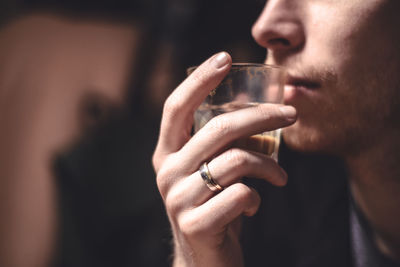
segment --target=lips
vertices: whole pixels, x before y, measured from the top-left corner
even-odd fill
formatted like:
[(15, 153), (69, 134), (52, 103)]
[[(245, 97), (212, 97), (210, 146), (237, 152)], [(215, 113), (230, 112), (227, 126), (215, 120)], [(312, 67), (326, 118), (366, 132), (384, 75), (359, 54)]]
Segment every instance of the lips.
[(284, 102), (288, 104), (294, 103), (298, 98), (305, 97), (312, 97), (318, 92), (321, 87), (321, 84), (311, 79), (304, 78), (300, 77), (291, 76), (289, 75), (285, 85)]
[(319, 88), (320, 86), (321, 85), (317, 82), (309, 79), (297, 77), (289, 76), (287, 80), (286, 85), (297, 88), (301, 88), (299, 87), (309, 90), (315, 90)]

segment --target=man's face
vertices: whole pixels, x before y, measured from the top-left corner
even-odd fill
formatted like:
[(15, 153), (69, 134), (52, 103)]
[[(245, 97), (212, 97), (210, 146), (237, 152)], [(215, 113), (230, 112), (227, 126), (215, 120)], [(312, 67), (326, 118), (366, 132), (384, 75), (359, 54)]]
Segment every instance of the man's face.
[(268, 49), (267, 63), (287, 66), (289, 76), (285, 91), (285, 102), (297, 108), (299, 121), (284, 131), (284, 137), (289, 146), (299, 150), (325, 152), (342, 155), (352, 153), (358, 153), (379, 140), (383, 132), (399, 130), (400, 100), (400, 32), (398, 28), (400, 18), (397, 14), (400, 9), (400, 0), (269, 0), (258, 20), (253, 27), (253, 36), (258, 43)]

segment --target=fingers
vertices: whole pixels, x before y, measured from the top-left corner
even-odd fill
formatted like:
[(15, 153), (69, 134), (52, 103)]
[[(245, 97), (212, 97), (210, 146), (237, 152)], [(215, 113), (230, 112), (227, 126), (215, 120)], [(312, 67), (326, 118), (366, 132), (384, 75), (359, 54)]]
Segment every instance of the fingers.
[(250, 136), (279, 128), (285, 127), (295, 122), (296, 118), (296, 111), (293, 107), (273, 104), (260, 104), (259, 106), (238, 110), (233, 112), (223, 114), (213, 118), (199, 131), (191, 138), (179, 152), (181, 160), (180, 165), (191, 172), (195, 171), (201, 163), (212, 157), (235, 140), (241, 138)]
[(260, 204), (260, 198), (257, 192), (253, 189), (241, 183), (237, 183), (230, 186), (220, 193), (199, 207), (183, 212), (178, 216), (177, 222), (182, 233), (190, 239), (198, 239), (211, 238), (215, 239), (216, 235), (223, 235), (227, 226), (242, 214), (249, 216), (254, 215), (258, 209)]
[[(233, 141), (241, 137), (254, 135), (254, 134), (289, 125), (295, 121), (296, 113), (294, 107), (269, 104), (263, 104), (256, 107), (249, 108), (223, 114), (214, 118), (208, 123), (186, 143), (181, 150), (168, 156), (163, 164), (162, 173), (157, 178), (159, 188), (163, 197), (175, 183), (179, 183), (184, 177), (187, 177), (196, 172), (202, 163), (214, 157), (225, 148)], [(241, 172), (235, 172), (243, 176), (259, 176), (267, 179), (271, 177), (270, 181), (278, 185), (278, 179), (274, 179), (275, 175), (279, 171), (271, 171), (268, 175), (265, 171), (270, 166), (276, 165), (275, 169), (281, 169), (275, 164), (267, 163), (268, 159), (264, 157), (264, 159), (257, 162), (263, 162), (256, 169), (254, 166), (256, 160), (250, 161), (254, 164), (247, 170), (243, 163), (241, 167)], [(190, 191), (193, 196), (197, 197), (202, 194), (196, 194)], [(225, 170), (229, 165), (220, 164)], [(252, 171), (259, 170), (258, 173), (248, 173)], [(190, 189), (188, 184), (187, 188)]]
[(284, 186), (287, 182), (287, 174), (272, 158), (263, 154), (249, 151), (242, 150), (237, 148), (232, 148), (215, 158), (208, 164), (209, 170), (215, 180), (224, 187), (237, 182), (244, 176), (257, 178), (265, 180), (276, 186)]
[[(256, 212), (260, 204), (260, 197), (256, 191), (239, 182), (243, 176), (258, 177), (279, 186), (285, 185), (287, 178), (285, 172), (278, 166), (276, 162), (264, 154), (252, 152), (237, 148), (226, 149), (236, 140), (290, 125), (296, 120), (296, 110), (292, 107), (280, 105), (264, 104), (220, 115), (213, 119), (202, 129), (192, 137), (190, 136), (194, 112), (211, 90), (215, 89), (229, 71), (231, 64), (231, 57), (225, 53), (220, 53), (205, 62), (172, 93), (165, 103), (158, 144), (153, 157), (153, 164), (157, 174), (157, 184), (164, 201), (177, 242), (191, 249), (198, 247), (201, 252), (211, 244), (217, 244), (217, 235), (225, 242), (227, 238), (227, 227), (232, 228), (233, 222), (243, 214), (250, 216)], [(213, 178), (226, 188), (217, 194), (209, 189), (202, 179), (198, 171), (199, 166), (210, 159), (209, 168)], [(187, 244), (201, 239), (211, 241), (206, 243), (198, 243), (195, 247)], [(179, 239), (182, 234), (190, 238)], [(231, 238), (234, 231), (228, 231)], [(214, 255), (212, 250), (208, 255)]]
[(183, 144), (187, 142), (190, 137), (191, 128), (193, 123), (193, 116), (194, 112), (208, 94), (212, 90), (220, 83), (229, 70), (231, 63), (231, 58), (228, 53), (222, 52), (212, 57), (202, 64), (168, 97), (164, 106), (163, 117), (161, 124), (159, 142), (157, 146), (156, 153), (158, 155), (173, 153), (181, 148)]
[[(244, 176), (257, 178), (265, 180), (276, 186), (284, 186), (287, 182), (287, 174), (275, 161), (268, 156), (263, 154), (244, 150), (236, 148), (233, 148), (226, 151), (212, 160), (208, 165), (209, 170), (211, 175), (216, 182), (225, 188), (240, 181)], [(202, 204), (215, 195), (206, 185), (202, 179), (198, 171), (196, 171), (188, 177), (183, 179), (175, 184), (172, 189), (168, 194), (168, 200), (174, 201), (179, 200), (182, 206), (178, 207), (189, 209)], [(167, 184), (172, 185), (175, 181), (171, 181), (163, 186), (166, 193), (170, 189)]]

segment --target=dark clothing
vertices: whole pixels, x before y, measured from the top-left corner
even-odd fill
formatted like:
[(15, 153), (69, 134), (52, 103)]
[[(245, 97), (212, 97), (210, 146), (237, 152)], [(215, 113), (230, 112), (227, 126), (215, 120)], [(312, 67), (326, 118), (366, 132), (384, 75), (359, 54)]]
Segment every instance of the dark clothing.
[(318, 155), (304, 155), (288, 150), (283, 144), (281, 148), (279, 161), (282, 167), (287, 171), (289, 179), (286, 187), (278, 188), (262, 181), (249, 181), (260, 193), (262, 201), (259, 211), (254, 217), (245, 219), (243, 234), (243, 244), (246, 266), (303, 267), (339, 267), (351, 266), (351, 254), (349, 236), (349, 229), (348, 192), (345, 169), (341, 162), (337, 159)]
[[(61, 215), (61, 230), (59, 251), (54, 266), (95, 267), (117, 266), (170, 266), (169, 256), (171, 252), (169, 226), (161, 200), (157, 191), (150, 159), (157, 135), (147, 123), (146, 119), (122, 117), (99, 129), (89, 138), (84, 139), (76, 148), (58, 158), (56, 165), (60, 195)], [(245, 182), (257, 189), (263, 201), (258, 212), (253, 218), (245, 218), (242, 237), (246, 266), (301, 267), (400, 267), (379, 253), (372, 240), (368, 224), (353, 202), (348, 191), (345, 168), (339, 159), (318, 155), (304, 155), (288, 150), (283, 143), (280, 153), (280, 163), (290, 176), (287, 187), (277, 188), (261, 180), (249, 179)]]
[(354, 267), (373, 267), (377, 266), (382, 267), (399, 267), (400, 265), (382, 255), (378, 250), (374, 243), (373, 238), (372, 231), (367, 221), (359, 209), (355, 204), (354, 201), (351, 201), (350, 206), (350, 214), (351, 236), (351, 243), (352, 251), (354, 262)]
[(60, 229), (58, 253), (53, 266), (60, 267), (116, 267), (149, 266), (169, 266), (170, 244), (171, 237), (170, 228), (156, 184), (155, 175), (151, 165), (151, 157), (157, 138), (156, 126), (149, 123), (154, 120), (147, 120), (144, 114), (136, 117), (125, 115), (115, 117), (104, 125), (95, 129), (84, 138), (72, 149), (59, 156), (55, 163), (55, 171), (57, 175), (57, 182), (60, 201)]
[(303, 267), (400, 267), (396, 264), (383, 256), (377, 249), (372, 239), (368, 224), (360, 212), (354, 205), (349, 192), (346, 171), (342, 162), (335, 158), (319, 155), (305, 155), (291, 151), (283, 145), (280, 152), (280, 164), (288, 172), (289, 181), (286, 187), (278, 188), (261, 181), (251, 180), (247, 182), (255, 187), (261, 195), (262, 201), (259, 211), (254, 217), (245, 219), (242, 238), (246, 266)]

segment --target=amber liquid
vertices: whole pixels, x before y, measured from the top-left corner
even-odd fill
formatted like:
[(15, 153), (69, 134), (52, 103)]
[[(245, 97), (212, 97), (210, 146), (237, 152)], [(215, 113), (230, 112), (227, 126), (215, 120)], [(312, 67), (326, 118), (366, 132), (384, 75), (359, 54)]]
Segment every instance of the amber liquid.
[[(272, 131), (263, 133), (240, 139), (234, 142), (233, 146), (242, 148), (248, 150), (266, 154), (277, 160), (277, 152), (279, 147), (280, 139), (280, 129)], [(255, 103), (228, 103), (223, 105), (218, 106), (205, 104), (202, 104), (195, 113), (194, 118), (194, 128), (196, 132), (201, 128), (212, 118), (219, 115), (224, 113), (233, 111), (244, 108), (253, 107), (259, 104)]]

